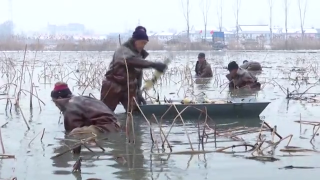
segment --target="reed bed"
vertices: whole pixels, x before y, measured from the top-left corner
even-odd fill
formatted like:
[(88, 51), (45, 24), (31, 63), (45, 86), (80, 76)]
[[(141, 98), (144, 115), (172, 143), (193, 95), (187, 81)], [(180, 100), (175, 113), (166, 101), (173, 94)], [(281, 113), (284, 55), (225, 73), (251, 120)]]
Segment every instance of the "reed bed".
[[(5, 51), (23, 51), (25, 44), (28, 44), (29, 50), (38, 51), (113, 51), (117, 48), (118, 44), (118, 39), (102, 40), (77, 40), (67, 39), (63, 40), (51, 39), (14, 39), (8, 38), (0, 40), (0, 50)], [(266, 42), (258, 42), (251, 44), (240, 43), (233, 40), (227, 42), (227, 49), (230, 50), (298, 50), (320, 50), (320, 41), (317, 39), (289, 39), (286, 41), (282, 39), (274, 39), (270, 45), (267, 45)], [(164, 42), (159, 40), (155, 37), (150, 37), (150, 40), (146, 48), (148, 50), (168, 50), (175, 51), (198, 50), (212, 50), (212, 42), (193, 42), (187, 43), (183, 41), (179, 40)]]

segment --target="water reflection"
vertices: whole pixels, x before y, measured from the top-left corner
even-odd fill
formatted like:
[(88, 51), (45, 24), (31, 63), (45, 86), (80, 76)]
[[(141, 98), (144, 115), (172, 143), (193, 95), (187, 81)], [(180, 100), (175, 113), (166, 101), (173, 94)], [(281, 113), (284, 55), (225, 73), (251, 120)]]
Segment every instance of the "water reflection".
[(242, 89), (237, 89), (229, 90), (229, 95), (231, 99), (235, 102), (255, 102), (256, 100), (257, 94), (258, 96), (259, 91), (250, 89), (248, 88), (240, 88)]
[(207, 90), (209, 89), (211, 84), (212, 78), (195, 78), (195, 81), (194, 81), (196, 85), (196, 88), (200, 90)]
[[(89, 147), (95, 152), (90, 152), (86, 149), (82, 147), (82, 150), (80, 155), (83, 159), (82, 164), (82, 172), (73, 174), (77, 180), (81, 180), (83, 175), (89, 175), (94, 178), (95, 174), (100, 175), (101, 172), (105, 172), (107, 170), (103, 164), (113, 168), (118, 169), (113, 173), (117, 179), (147, 179), (146, 172), (147, 171), (144, 167), (145, 162), (142, 147), (142, 140), (143, 132), (138, 122), (135, 122), (135, 144), (128, 144), (126, 138), (125, 133), (116, 134), (112, 134), (108, 136), (108, 140), (103, 141), (99, 141), (99, 143), (102, 147), (106, 149), (106, 152), (102, 152), (98, 147)], [(59, 175), (67, 175), (71, 174), (72, 169), (75, 162), (80, 156), (69, 152), (63, 155), (52, 159), (53, 162), (53, 166), (58, 168), (58, 170), (54, 171), (54, 174)], [(71, 147), (75, 145), (76, 141), (68, 140), (59, 140), (60, 146), (54, 149), (55, 154), (61, 153), (67, 150)], [(100, 172), (92, 172), (93, 167), (96, 169), (102, 169)], [(71, 138), (65, 135), (65, 139), (69, 139)], [(113, 172), (107, 171), (111, 174)]]

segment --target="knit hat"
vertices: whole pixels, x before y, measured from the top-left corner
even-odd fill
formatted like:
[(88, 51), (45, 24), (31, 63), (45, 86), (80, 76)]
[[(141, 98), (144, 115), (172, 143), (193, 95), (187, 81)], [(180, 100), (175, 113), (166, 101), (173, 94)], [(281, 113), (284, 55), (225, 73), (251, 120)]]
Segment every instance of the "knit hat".
[(67, 98), (71, 96), (72, 94), (72, 93), (69, 88), (67, 84), (62, 82), (57, 82), (54, 87), (53, 91), (51, 93), (51, 97), (55, 99), (62, 98)]
[(136, 40), (145, 40), (149, 41), (147, 34), (146, 28), (142, 26), (139, 26), (135, 28), (135, 30), (132, 35), (132, 38)]
[(205, 54), (203, 53), (199, 53), (198, 56), (198, 58), (205, 58)]
[(134, 29), (136, 30), (134, 31), (143, 30), (147, 33), (147, 31), (145, 27), (141, 26), (138, 26)]
[(244, 64), (248, 62), (248, 60), (244, 60), (243, 63)]
[(231, 71), (239, 68), (238, 64), (234, 61), (233, 61), (229, 63), (228, 66), (228, 70)]

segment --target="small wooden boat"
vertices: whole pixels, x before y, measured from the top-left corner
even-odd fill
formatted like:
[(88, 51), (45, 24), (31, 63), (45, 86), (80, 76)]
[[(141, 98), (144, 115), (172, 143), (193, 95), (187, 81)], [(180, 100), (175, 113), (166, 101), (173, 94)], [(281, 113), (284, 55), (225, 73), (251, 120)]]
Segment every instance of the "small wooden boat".
[[(188, 119), (194, 118), (198, 118), (201, 112), (205, 112), (205, 108), (208, 115), (212, 118), (257, 118), (268, 105), (271, 102), (248, 102), (244, 103), (229, 103), (213, 104), (209, 103), (193, 104), (174, 104), (174, 106), (171, 104), (149, 104), (140, 106), (141, 111), (149, 118), (153, 114), (158, 117), (169, 118), (175, 118), (178, 114), (177, 110), (180, 112), (182, 117)], [(204, 117), (205, 113), (201, 116)]]

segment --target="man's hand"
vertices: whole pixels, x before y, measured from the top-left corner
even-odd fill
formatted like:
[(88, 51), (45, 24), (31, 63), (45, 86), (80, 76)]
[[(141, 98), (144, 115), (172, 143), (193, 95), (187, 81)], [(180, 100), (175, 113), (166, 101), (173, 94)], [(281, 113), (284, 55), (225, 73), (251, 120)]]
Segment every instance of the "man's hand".
[(138, 90), (137, 95), (137, 102), (139, 105), (143, 104), (141, 105), (146, 105), (146, 102), (142, 95), (142, 91), (140, 90)]
[(163, 63), (157, 62), (156, 62), (152, 64), (152, 68), (156, 69), (158, 71), (163, 73), (167, 68), (167, 65)]

